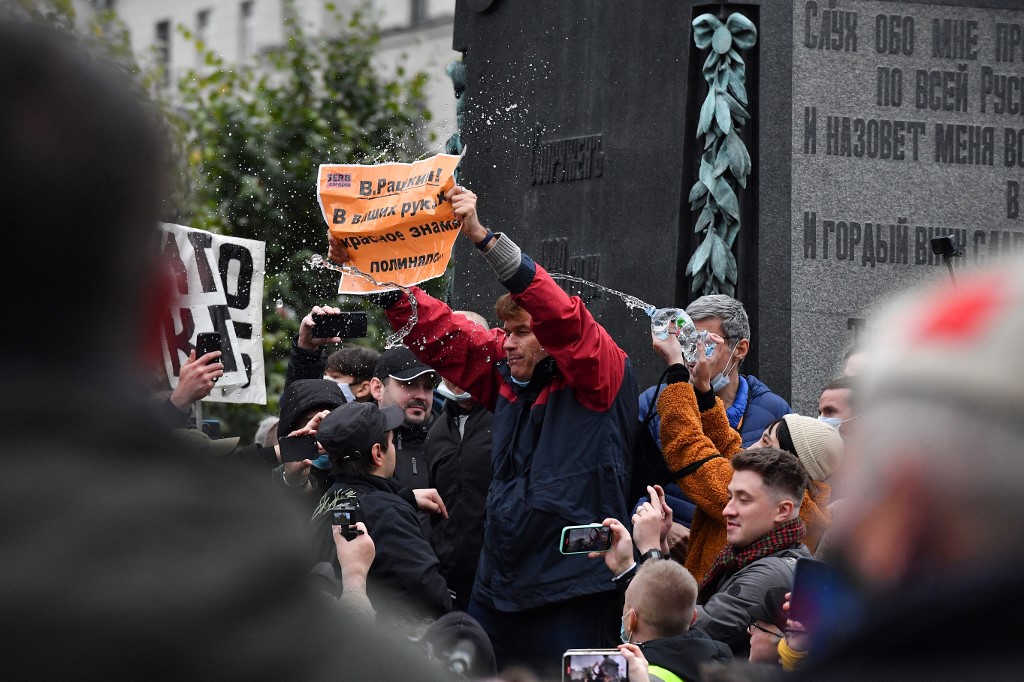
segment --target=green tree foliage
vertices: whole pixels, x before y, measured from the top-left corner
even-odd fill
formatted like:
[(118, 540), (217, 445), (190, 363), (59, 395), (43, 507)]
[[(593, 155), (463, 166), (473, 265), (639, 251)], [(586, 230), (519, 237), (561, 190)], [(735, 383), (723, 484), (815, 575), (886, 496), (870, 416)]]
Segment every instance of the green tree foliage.
[[(267, 413), (276, 413), (292, 334), (296, 332), (299, 319), (315, 304), (332, 303), (336, 297), (337, 274), (307, 267), (313, 252), (326, 253), (326, 227), (316, 197), (317, 168), (320, 163), (369, 163), (383, 161), (407, 161), (421, 155), (424, 145), (422, 123), (430, 118), (421, 103), (426, 76), (420, 72), (407, 79), (400, 69), (393, 79), (380, 74), (370, 65), (381, 36), (364, 9), (343, 20), (336, 15), (341, 31), (329, 39), (308, 34), (294, 10), (286, 21), (284, 43), (248, 67), (229, 66), (183, 28), (178, 28), (202, 55), (203, 67), (185, 74), (178, 83), (180, 102), (178, 113), (187, 151), (189, 189), (178, 222), (196, 228), (266, 242), (264, 341), (268, 390)], [(250, 438), (261, 413), (252, 406), (205, 404), (206, 412), (221, 419), (226, 432)], [(379, 348), (386, 322), (377, 314), (371, 317), (371, 338), (365, 341)], [(342, 307), (354, 310), (362, 307), (361, 299), (352, 296)], [(282, 310), (295, 311), (293, 316), (280, 314)]]

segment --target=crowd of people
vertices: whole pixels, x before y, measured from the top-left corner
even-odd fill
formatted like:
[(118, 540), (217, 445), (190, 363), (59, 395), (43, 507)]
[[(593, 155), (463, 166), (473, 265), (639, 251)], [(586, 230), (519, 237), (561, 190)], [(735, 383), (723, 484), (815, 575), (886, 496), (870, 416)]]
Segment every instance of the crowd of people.
[[(343, 314), (329, 303), (312, 308), (293, 339), (279, 414), (263, 420), (251, 446), (188, 429), (189, 406), (209, 394), (222, 371), (218, 352), (189, 356), (170, 395), (146, 396), (140, 376), (161, 352), (156, 311), (169, 304), (174, 292), (148, 249), (166, 190), (167, 134), (125, 78), (39, 26), (0, 21), (0, 91), (14, 94), (0, 111), (0, 189), (16, 242), (2, 261), (8, 285), (56, 293), (62, 302), (26, 311), (27, 330), (63, 316), (64, 334), (4, 339), (6, 431), (17, 458), (0, 485), (5, 558), (0, 564), (3, 623), (11, 646), (0, 668), (21, 677), (196, 676), (385, 679), (556, 679), (568, 649), (604, 650), (592, 674), (616, 675), (615, 654), (636, 680), (1008, 678), (1021, 669), (1008, 618), (1022, 590), (1017, 568), (1024, 378), (1014, 347), (1024, 333), (1024, 263), (981, 270), (909, 295), (878, 316), (873, 340), (844, 357), (844, 374), (822, 387), (817, 415), (799, 415), (757, 377), (740, 372), (753, 342), (743, 303), (721, 294), (699, 297), (686, 310), (714, 347), (688, 363), (675, 336), (651, 341), (666, 368), (659, 384), (640, 391), (632, 361), (577, 297), (571, 297), (509, 237), (483, 226), (474, 192), (458, 185), (447, 193), (464, 239), (474, 244), (507, 292), (495, 302), (493, 328), (479, 311), (455, 311), (417, 287), (371, 295), (396, 330), (413, 323), (403, 345), (378, 351), (313, 336), (313, 316)], [(565, 526), (607, 526), (608, 550), (564, 553), (558, 543)], [(53, 235), (49, 215), (75, 218), (78, 226)], [(349, 256), (331, 236), (328, 255), (340, 264)], [(48, 253), (44, 268), (24, 255)]]

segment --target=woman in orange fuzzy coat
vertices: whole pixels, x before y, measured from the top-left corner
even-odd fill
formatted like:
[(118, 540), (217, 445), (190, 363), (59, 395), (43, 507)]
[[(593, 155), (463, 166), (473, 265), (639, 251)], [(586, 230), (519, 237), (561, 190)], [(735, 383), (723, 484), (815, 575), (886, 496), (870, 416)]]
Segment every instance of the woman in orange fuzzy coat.
[[(710, 367), (707, 358), (702, 357), (687, 370), (682, 364), (673, 364), (667, 372), (667, 385), (658, 400), (658, 411), (661, 416), (660, 434), (665, 461), (676, 482), (696, 506), (684, 565), (700, 583), (710, 568), (716, 556), (726, 544), (726, 526), (722, 511), (729, 500), (727, 488), (734, 472), (728, 460), (742, 449), (740, 435), (730, 427), (722, 401), (715, 396), (710, 384)], [(807, 528), (806, 544), (812, 553), (831, 522), (828, 507), (831, 489), (824, 480), (838, 464), (842, 455), (842, 438), (833, 427), (808, 417), (788, 415), (769, 427), (755, 447), (779, 446), (778, 434), (781, 428), (794, 447), (788, 449), (801, 459), (814, 481), (805, 494), (799, 513)], [(655, 349), (668, 361), (682, 358), (675, 337), (671, 335), (666, 341), (654, 340)], [(722, 338), (712, 334), (710, 338), (716, 343), (724, 343)], [(686, 378), (692, 373), (692, 385)]]

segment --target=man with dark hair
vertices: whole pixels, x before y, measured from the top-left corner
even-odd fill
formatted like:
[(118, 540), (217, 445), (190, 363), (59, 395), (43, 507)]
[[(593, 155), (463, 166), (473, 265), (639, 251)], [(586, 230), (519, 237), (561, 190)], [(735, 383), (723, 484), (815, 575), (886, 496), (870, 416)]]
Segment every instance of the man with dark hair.
[(366, 402), (373, 400), (370, 389), (370, 383), (373, 376), (374, 369), (381, 355), (378, 351), (368, 347), (351, 345), (335, 351), (328, 356), (324, 373), (325, 378), (337, 381), (349, 402), (359, 401)]
[(437, 373), (421, 361), (406, 346), (397, 346), (387, 350), (380, 356), (370, 382), (371, 395), (380, 407), (395, 405), (402, 409), (404, 416), (403, 424), (396, 432), (397, 463), (394, 472), (394, 477), (401, 487), (418, 488), (429, 488), (429, 466), (425, 451), (425, 439), (435, 419), (433, 412), (433, 392), (438, 380)]
[[(118, 68), (80, 50), (72, 34), (4, 18), (13, 2), (0, 7), (0, 151), (0, 199), (6, 228), (0, 270), (5, 292), (29, 294), (37, 303), (18, 308), (19, 332), (0, 336), (5, 454), (17, 463), (46, 462), (47, 476), (31, 465), (9, 467), (0, 481), (0, 627), (6, 644), (0, 667), (4, 679), (132, 678), (147, 674), (186, 679), (259, 677), (325, 679), (344, 673), (354, 679), (442, 677), (389, 632), (353, 627), (307, 585), (301, 541), (292, 530), (302, 517), (285, 502), (256, 503), (269, 496), (264, 475), (216, 463), (180, 448), (148, 408), (141, 372), (161, 360), (161, 319), (173, 301), (173, 279), (156, 263), (157, 229), (165, 193), (166, 133), (154, 120), (157, 110)], [(311, 634), (332, 643), (311, 656), (307, 647), (282, 645), (282, 637)]]
[[(543, 671), (555, 666), (567, 648), (607, 646), (614, 642), (619, 605), (617, 592), (603, 567), (590, 564), (583, 555), (560, 555), (557, 541), (563, 526), (626, 516), (629, 461), (637, 420), (636, 388), (630, 360), (577, 297), (571, 298), (505, 234), (496, 235), (481, 224), (476, 209), (476, 195), (462, 187), (453, 187), (447, 194), (464, 235), (479, 249), (511, 296), (500, 308), (505, 330), (487, 329), (466, 319), (416, 287), (411, 290), (417, 301), (417, 322), (406, 338), (413, 352), (494, 413), (491, 455), (493, 476), (487, 499), (483, 547), (469, 611), (492, 637), (500, 668), (518, 660)], [(407, 294), (400, 291), (379, 296), (394, 329), (402, 329), (413, 313)], [(332, 236), (331, 258), (343, 263), (348, 256)]]
[(696, 624), (713, 638), (728, 643), (737, 658), (745, 658), (749, 655), (748, 607), (762, 602), (768, 589), (781, 585), (791, 585), (797, 558), (812, 556), (804, 545), (805, 527), (799, 516), (800, 505), (810, 481), (806, 470), (794, 454), (774, 448), (758, 448), (738, 453), (730, 460), (734, 473), (728, 487), (729, 501), (722, 513), (726, 520), (728, 543), (715, 559), (711, 569), (700, 584)]
[(416, 495), (425, 491), (403, 490), (392, 478), (396, 462), (395, 431), (404, 421), (403, 411), (395, 405), (378, 408), (374, 403), (349, 403), (337, 408), (324, 418), (317, 431), (317, 439), (328, 454), (335, 483), (323, 497), (313, 516), (314, 527), (319, 538), (318, 561), (330, 561), (337, 566), (332, 525), (332, 510), (345, 503), (358, 503), (357, 519), (363, 522), (374, 540), (376, 557), (368, 575), (367, 593), (376, 610), (385, 618), (435, 618), (451, 610), (452, 601), (448, 588), (438, 571), (438, 560), (423, 533), (417, 508), (422, 505), (426, 509), (435, 508), (420, 501)]

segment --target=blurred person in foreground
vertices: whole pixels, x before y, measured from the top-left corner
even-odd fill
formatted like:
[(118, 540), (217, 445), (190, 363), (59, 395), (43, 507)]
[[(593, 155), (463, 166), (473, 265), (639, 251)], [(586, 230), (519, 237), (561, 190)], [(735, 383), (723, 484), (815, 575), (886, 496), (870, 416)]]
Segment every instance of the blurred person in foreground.
[[(941, 279), (891, 305), (877, 320), (860, 386), (861, 409), (857, 433), (850, 446), (847, 506), (833, 534), (833, 563), (862, 596), (864, 618), (854, 634), (827, 640), (838, 624), (827, 620), (817, 633), (807, 679), (1019, 679), (1024, 663), (1016, 617), (1024, 607), (1024, 582), (1019, 571), (1024, 554), (1024, 522), (1020, 502), (1024, 481), (1024, 418), (1024, 368), (1018, 349), (1024, 334), (1024, 261), (1017, 258), (998, 267), (961, 274), (955, 286)], [(835, 617), (849, 622), (849, 609)]]
[[(178, 444), (149, 408), (140, 378), (160, 357), (160, 319), (172, 301), (173, 281), (154, 261), (168, 157), (156, 111), (119, 71), (77, 47), (73, 35), (10, 19), (0, 9), (0, 151), (0, 200), (7, 228), (0, 264), (5, 291), (33, 298), (19, 313), (19, 332), (1, 338), (5, 451), (11, 462), (45, 462), (49, 473), (43, 482), (36, 464), (10, 466), (0, 482), (0, 632), (6, 645), (0, 668), (4, 679), (130, 678), (154, 675), (171, 678), (326, 678), (333, 677), (410, 679), (440, 676), (387, 634), (347, 625), (329, 602), (309, 590), (301, 540), (287, 532), (298, 516), (285, 505), (253, 503), (265, 494), (261, 477), (200, 458)], [(294, 632), (331, 642), (314, 656), (286, 640)]]

